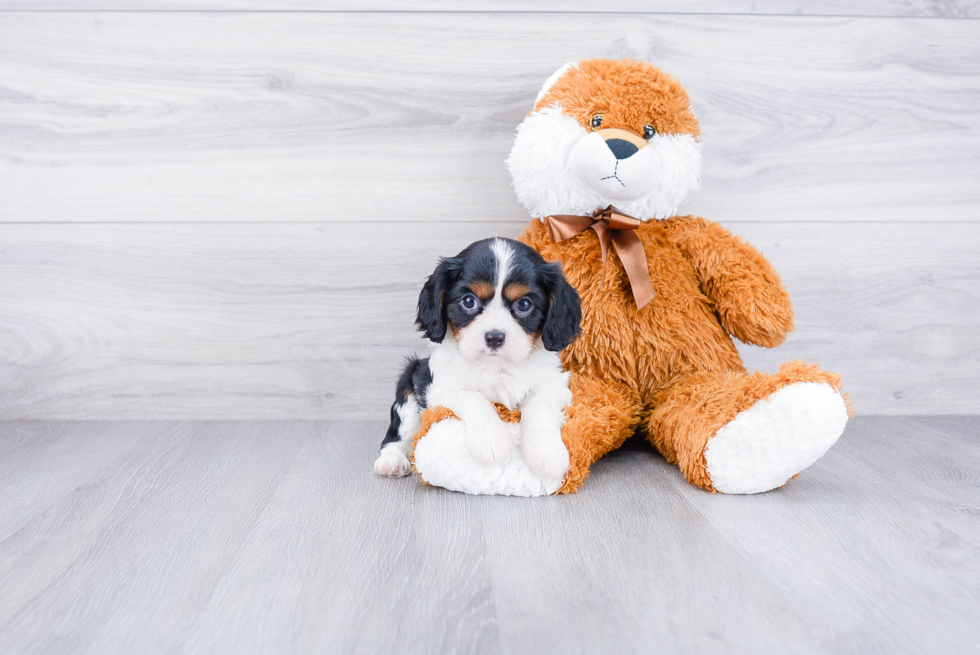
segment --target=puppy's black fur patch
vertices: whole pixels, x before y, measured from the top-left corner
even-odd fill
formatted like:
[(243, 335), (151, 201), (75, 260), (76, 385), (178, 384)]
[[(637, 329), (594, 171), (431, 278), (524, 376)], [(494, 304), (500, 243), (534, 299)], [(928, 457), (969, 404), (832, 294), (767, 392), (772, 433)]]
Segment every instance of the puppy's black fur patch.
[(445, 302), (447, 291), (456, 283), (462, 269), (463, 261), (459, 258), (442, 258), (436, 269), (428, 278), (424, 285), (419, 297), (416, 321), (416, 325), (426, 338), (436, 343), (441, 343), (447, 332), (447, 320)]
[(546, 349), (557, 352), (562, 350), (573, 342), (580, 335), (581, 307), (580, 299), (576, 291), (567, 281), (562, 273), (561, 264), (557, 262), (546, 265), (542, 276), (550, 293), (550, 303), (542, 334), (542, 341)]
[(429, 367), (428, 358), (422, 359), (414, 355), (407, 358), (405, 365), (396, 386), (396, 398), (390, 410), (390, 424), (381, 446), (383, 448), (386, 444), (400, 440), (399, 432), (401, 425), (400, 411), (413, 395), (420, 409), (426, 406), (426, 394), (432, 379)]

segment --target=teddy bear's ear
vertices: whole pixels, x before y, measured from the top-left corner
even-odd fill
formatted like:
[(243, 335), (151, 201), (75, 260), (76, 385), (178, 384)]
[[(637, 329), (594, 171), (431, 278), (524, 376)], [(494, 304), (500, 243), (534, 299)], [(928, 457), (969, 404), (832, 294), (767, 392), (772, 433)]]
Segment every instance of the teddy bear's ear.
[(569, 284), (562, 273), (561, 264), (556, 262), (547, 265), (544, 276), (546, 283), (549, 288), (549, 306), (541, 336), (543, 344), (548, 351), (560, 351), (569, 345), (580, 334), (581, 310), (581, 305), (579, 296), (575, 289)]
[(462, 267), (462, 261), (456, 258), (443, 258), (433, 273), (429, 276), (420, 293), (417, 310), (416, 325), (426, 338), (436, 343), (441, 343), (445, 336), (447, 327), (447, 321), (445, 309), (445, 296), (448, 290), (454, 283)]
[(546, 95), (548, 91), (564, 74), (578, 65), (577, 62), (568, 62), (561, 67), (550, 76), (545, 82), (538, 94), (535, 100), (535, 106)]

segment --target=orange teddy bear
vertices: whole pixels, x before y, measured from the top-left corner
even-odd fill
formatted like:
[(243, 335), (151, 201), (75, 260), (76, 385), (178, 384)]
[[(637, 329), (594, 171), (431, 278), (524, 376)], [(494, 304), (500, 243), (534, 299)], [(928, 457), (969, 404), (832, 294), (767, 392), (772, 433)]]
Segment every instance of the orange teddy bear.
[[(583, 485), (591, 464), (639, 430), (669, 462), (676, 464), (689, 482), (711, 492), (756, 493), (780, 487), (824, 454), (842, 434), (849, 414), (838, 376), (798, 360), (784, 363), (777, 374), (747, 373), (731, 337), (768, 348), (781, 344), (794, 325), (789, 296), (769, 262), (758, 251), (716, 224), (697, 217), (675, 215), (679, 203), (700, 184), (699, 126), (687, 95), (676, 79), (645, 63), (628, 60), (591, 60), (565, 65), (548, 79), (518, 131), (508, 164), (519, 200), (535, 218), (520, 237), (549, 261), (562, 261), (564, 275), (582, 297), (582, 335), (560, 355), (571, 376), (572, 401), (561, 433), (571, 462), (557, 493), (571, 493)], [(415, 442), (417, 455), (433, 427), (456, 420), (442, 407), (425, 411)], [(438, 468), (449, 467), (465, 476), (465, 468), (430, 456), (424, 468), (414, 459), (420, 478), (447, 479)], [(477, 493), (500, 493), (490, 481)]]

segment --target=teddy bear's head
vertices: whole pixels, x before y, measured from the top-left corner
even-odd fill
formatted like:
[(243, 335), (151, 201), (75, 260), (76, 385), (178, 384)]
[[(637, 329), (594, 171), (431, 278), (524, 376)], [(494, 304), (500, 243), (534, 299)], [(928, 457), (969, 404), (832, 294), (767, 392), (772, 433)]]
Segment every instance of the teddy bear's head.
[(625, 59), (619, 60), (590, 60), (566, 64), (547, 80), (538, 95), (534, 107), (519, 127), (507, 164), (519, 199), (532, 216), (538, 218), (556, 214), (591, 214), (612, 204), (625, 213), (641, 219), (670, 218), (687, 195), (699, 186), (701, 161), (698, 124), (687, 94), (676, 79), (647, 63)]

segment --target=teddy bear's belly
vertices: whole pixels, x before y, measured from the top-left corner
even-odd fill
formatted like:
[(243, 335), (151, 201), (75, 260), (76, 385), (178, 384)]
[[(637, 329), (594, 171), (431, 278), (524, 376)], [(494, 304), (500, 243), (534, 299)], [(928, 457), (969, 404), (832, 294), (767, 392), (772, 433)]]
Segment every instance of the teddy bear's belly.
[(614, 249), (609, 251), (606, 263), (602, 261), (599, 240), (592, 229), (559, 243), (553, 243), (543, 222), (534, 220), (521, 238), (550, 261), (561, 261), (565, 276), (580, 295), (583, 313), (581, 336), (561, 353), (566, 370), (600, 380), (614, 381), (636, 390), (645, 402), (686, 374), (706, 370), (744, 370), (735, 345), (720, 323), (714, 304), (702, 291), (693, 264), (666, 235), (672, 221), (647, 222), (636, 232), (643, 243), (655, 296), (641, 311), (637, 309), (628, 277)]
[[(686, 279), (680, 274), (668, 278), (662, 271), (660, 277), (654, 279), (655, 298), (642, 310), (637, 310), (629, 291), (628, 279), (614, 275), (606, 281), (613, 283), (608, 297), (597, 297), (594, 283), (585, 282), (579, 291), (585, 308), (581, 335), (562, 355), (563, 362), (568, 370), (598, 379), (618, 382), (636, 390), (644, 399), (649, 398), (685, 374), (703, 370), (744, 370), (740, 357), (731, 338), (720, 324), (712, 302), (700, 290), (694, 278)], [(615, 293), (617, 285), (623, 294)]]

